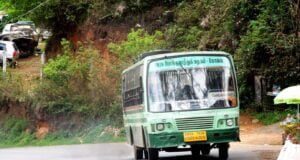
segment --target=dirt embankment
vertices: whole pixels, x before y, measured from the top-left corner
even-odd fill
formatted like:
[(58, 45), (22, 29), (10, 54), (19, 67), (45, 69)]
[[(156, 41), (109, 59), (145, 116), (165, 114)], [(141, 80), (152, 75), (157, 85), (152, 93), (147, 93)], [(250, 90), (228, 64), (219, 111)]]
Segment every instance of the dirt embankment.
[(246, 114), (242, 114), (240, 118), (240, 129), (241, 139), (241, 143), (249, 144), (253, 144), (272, 145), (278, 145), (282, 143), (282, 130), (279, 126), (279, 123), (274, 124), (266, 126), (263, 125), (252, 117)]
[[(99, 50), (99, 54), (105, 59), (109, 60), (112, 55), (109, 51), (107, 45), (112, 42), (119, 42), (126, 39), (129, 32), (133, 29), (143, 29), (151, 33), (158, 29), (162, 29), (168, 24), (174, 22), (174, 13), (170, 11), (170, 7), (162, 6), (158, 3), (157, 5), (147, 10), (148, 11), (133, 13), (129, 12), (124, 13), (120, 16), (108, 15), (104, 16), (94, 15), (88, 17), (86, 21), (75, 29), (72, 29), (73, 33), (68, 33), (66, 38), (72, 42), (75, 50), (78, 46), (78, 43), (81, 42), (92, 44), (95, 48)], [(46, 48), (47, 53), (49, 58), (55, 57), (60, 50), (60, 41), (57, 39), (51, 39), (48, 44)]]

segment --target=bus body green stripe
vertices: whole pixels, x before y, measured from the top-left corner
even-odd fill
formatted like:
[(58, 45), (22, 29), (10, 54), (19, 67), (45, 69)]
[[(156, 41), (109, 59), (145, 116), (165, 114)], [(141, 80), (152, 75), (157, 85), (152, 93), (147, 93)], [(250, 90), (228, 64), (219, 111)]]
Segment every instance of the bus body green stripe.
[(184, 145), (195, 144), (217, 143), (231, 142), (238, 141), (239, 141), (239, 128), (232, 128), (234, 129), (216, 130), (207, 131), (207, 136), (208, 140), (207, 141), (199, 142), (188, 143), (184, 142), (183, 137), (183, 132), (164, 133), (154, 134), (149, 134), (149, 137), (146, 139), (150, 142), (147, 143), (149, 148), (162, 148), (175, 147)]

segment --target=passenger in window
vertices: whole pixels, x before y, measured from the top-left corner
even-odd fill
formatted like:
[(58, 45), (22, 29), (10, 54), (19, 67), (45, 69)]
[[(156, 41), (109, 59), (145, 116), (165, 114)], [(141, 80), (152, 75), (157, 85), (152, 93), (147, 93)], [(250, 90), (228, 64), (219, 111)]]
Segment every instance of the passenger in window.
[(195, 96), (193, 89), (190, 85), (185, 85), (179, 94), (177, 98), (179, 100), (187, 100), (196, 99)]

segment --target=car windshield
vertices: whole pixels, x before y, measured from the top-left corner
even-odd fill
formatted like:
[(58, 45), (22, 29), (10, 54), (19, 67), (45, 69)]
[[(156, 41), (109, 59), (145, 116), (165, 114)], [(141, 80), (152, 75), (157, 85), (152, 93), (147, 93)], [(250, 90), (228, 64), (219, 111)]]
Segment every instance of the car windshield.
[(14, 31), (16, 31), (26, 29), (32, 29), (34, 28), (30, 25), (14, 25), (16, 26), (12, 26), (11, 30)]
[(148, 86), (149, 108), (151, 112), (181, 111), (184, 110), (194, 110), (214, 108), (222, 108), (236, 106), (236, 96), (234, 84), (234, 77), (229, 59), (225, 57), (215, 56), (208, 57), (200, 56), (191, 56), (189, 57), (183, 57), (171, 58), (153, 61), (149, 64), (148, 81)]

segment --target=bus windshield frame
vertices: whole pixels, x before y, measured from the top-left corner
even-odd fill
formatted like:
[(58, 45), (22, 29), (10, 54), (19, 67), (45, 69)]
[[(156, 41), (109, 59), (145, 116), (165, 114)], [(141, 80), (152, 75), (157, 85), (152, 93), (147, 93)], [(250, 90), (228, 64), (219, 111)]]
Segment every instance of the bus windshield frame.
[[(172, 56), (159, 58), (150, 60), (147, 66), (147, 71), (146, 90), (148, 111), (153, 113), (187, 111), (196, 111), (203, 110), (222, 109), (236, 107), (238, 106), (238, 96), (235, 71), (232, 60), (227, 55), (190, 55), (186, 55)], [(151, 92), (151, 90), (156, 90), (150, 85), (158, 85), (153, 83), (167, 83), (165, 85), (170, 85), (169, 82), (161, 81), (163, 77), (167, 80), (166, 75), (171, 75), (179, 77), (183, 74), (188, 81), (190, 81), (189, 85), (180, 84), (182, 89), (179, 94), (184, 94), (186, 90), (190, 91), (193, 90), (191, 96), (187, 98), (176, 98), (175, 89), (173, 89), (172, 97), (173, 99), (166, 100), (166, 95), (169, 96), (169, 93), (165, 93), (166, 89), (162, 84), (155, 86), (162, 90), (155, 92), (160, 92), (161, 96), (155, 96), (158, 97), (162, 97), (163, 101), (155, 101)], [(206, 92), (202, 92), (200, 85), (196, 85), (195, 79), (200, 77), (195, 78), (194, 71), (205, 73), (204, 77), (206, 79), (210, 78), (208, 74), (218, 77), (217, 71), (224, 75), (225, 74), (230, 77), (231, 90), (225, 89), (220, 90), (213, 88), (208, 89), (207, 82), (205, 82)], [(195, 88), (196, 88), (203, 93), (195, 93)], [(202, 78), (197, 82), (202, 84), (202, 90), (203, 88)], [(221, 99), (215, 98), (213, 96), (220, 96)], [(154, 70), (160, 67), (163, 69), (161, 70)], [(175, 83), (181, 83), (178, 79)], [(153, 68), (154, 62), (156, 66)], [(157, 106), (155, 110), (153, 106)], [(219, 82), (223, 84), (223, 81)], [(203, 98), (205, 94), (206, 98)]]

